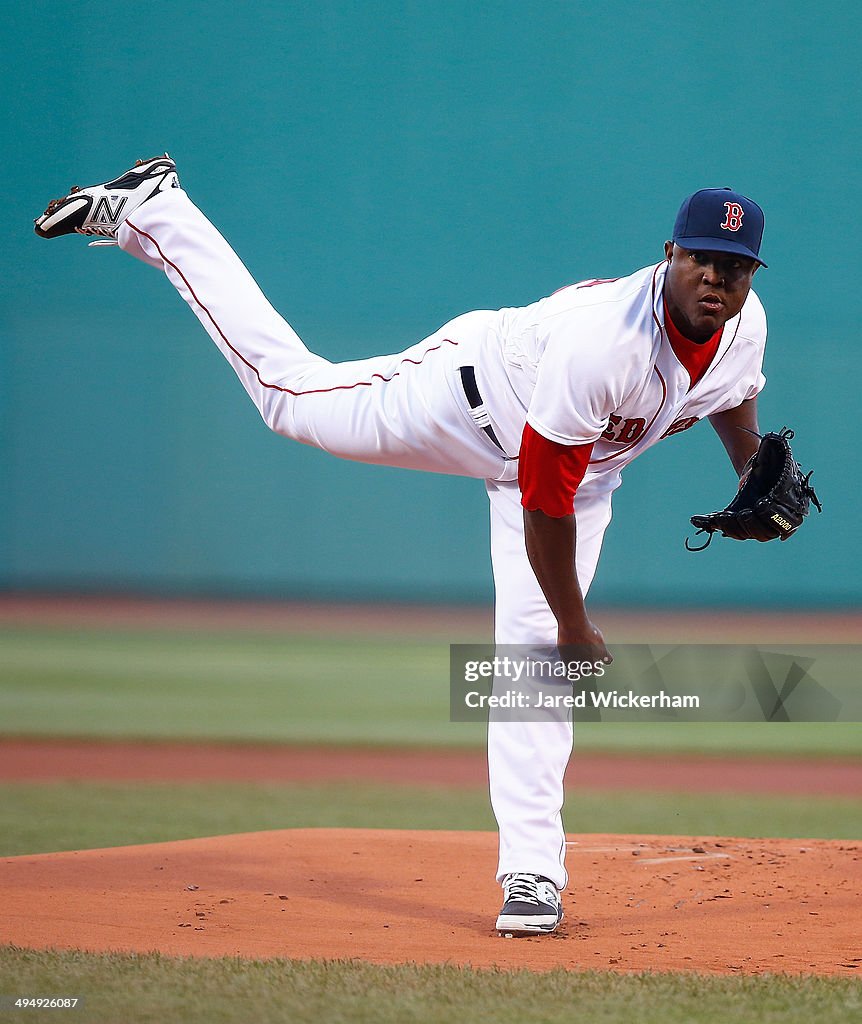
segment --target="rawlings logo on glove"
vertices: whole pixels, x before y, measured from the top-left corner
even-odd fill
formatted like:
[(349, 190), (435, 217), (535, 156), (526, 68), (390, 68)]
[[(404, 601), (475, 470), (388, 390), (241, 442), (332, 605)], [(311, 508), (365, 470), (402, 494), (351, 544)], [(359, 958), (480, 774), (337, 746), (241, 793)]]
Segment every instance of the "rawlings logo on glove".
[(786, 540), (796, 531), (809, 511), (811, 501), (821, 513), (822, 507), (810, 482), (812, 471), (804, 476), (801, 466), (794, 460), (789, 442), (795, 436), (792, 430), (785, 428), (779, 433), (770, 432), (762, 436), (758, 450), (752, 457), (743, 472), (738, 493), (725, 509), (706, 515), (694, 515), (690, 520), (699, 533), (708, 533), (706, 543), (693, 548), (686, 538), (685, 545), (689, 551), (705, 550), (716, 532), (735, 540), (755, 539), (762, 542), (777, 539)]

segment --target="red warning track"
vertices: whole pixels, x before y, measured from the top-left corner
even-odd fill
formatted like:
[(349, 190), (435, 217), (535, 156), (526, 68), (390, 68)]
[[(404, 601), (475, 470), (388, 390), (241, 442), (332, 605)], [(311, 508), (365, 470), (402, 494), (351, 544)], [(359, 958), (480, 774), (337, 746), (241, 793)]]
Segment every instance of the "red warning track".
[[(229, 629), (294, 633), (348, 634), (445, 638), (452, 642), (488, 642), (493, 634), (491, 607), (364, 604), (320, 604), (284, 601), (221, 601), (178, 598), (150, 598), (122, 595), (102, 596), (14, 593), (0, 594), (0, 624), (25, 627), (214, 630)], [(661, 611), (604, 609), (593, 612), (610, 643), (652, 642), (657, 643), (714, 642), (756, 643), (777, 642), (862, 643), (862, 614), (857, 612), (769, 611), (747, 609), (731, 611), (678, 609)]]
[[(103, 741), (0, 739), (0, 780), (13, 781), (97, 780), (102, 781), (195, 781), (298, 782), (359, 781), (401, 785), (482, 786), (486, 784), (485, 756), (482, 752), (402, 749), (373, 750), (338, 747), (292, 747)], [(862, 761), (677, 756), (667, 757), (575, 753), (569, 766), (567, 785), (571, 789), (608, 790), (624, 789), (687, 792), (764, 793), (858, 797), (862, 792)]]

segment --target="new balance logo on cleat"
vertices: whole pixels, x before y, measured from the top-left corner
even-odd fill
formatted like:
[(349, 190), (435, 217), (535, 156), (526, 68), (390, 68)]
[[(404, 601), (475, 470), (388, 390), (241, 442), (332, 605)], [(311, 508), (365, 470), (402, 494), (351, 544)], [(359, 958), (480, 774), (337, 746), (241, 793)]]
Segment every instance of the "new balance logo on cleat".
[[(113, 225), (118, 225), (120, 221), (120, 215), (127, 201), (127, 197), (115, 197), (101, 196), (98, 200), (91, 216), (91, 221)], [(115, 206), (111, 206), (111, 200), (114, 200)]]
[(164, 155), (137, 162), (132, 168), (112, 180), (84, 188), (73, 187), (66, 196), (52, 201), (42, 215), (35, 220), (35, 232), (41, 237), (52, 238), (71, 233), (102, 236), (101, 245), (116, 242), (118, 228), (140, 205), (161, 192), (180, 187), (174, 162), (168, 155)]

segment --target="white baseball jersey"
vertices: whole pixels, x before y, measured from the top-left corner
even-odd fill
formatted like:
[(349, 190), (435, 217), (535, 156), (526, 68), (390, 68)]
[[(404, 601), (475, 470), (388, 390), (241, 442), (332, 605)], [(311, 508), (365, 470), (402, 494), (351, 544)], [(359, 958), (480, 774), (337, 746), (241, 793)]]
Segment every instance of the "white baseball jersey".
[(766, 318), (758, 297), (751, 291), (741, 312), (725, 325), (719, 349), (707, 372), (691, 390), (688, 373), (674, 353), (665, 330), (662, 291), (667, 265), (665, 261), (614, 281), (577, 283), (526, 307), (502, 310), (497, 316), (496, 334), (488, 339), (477, 357), (477, 376), (497, 436), (507, 451), (517, 454), (525, 421), (546, 439), (566, 445), (596, 442), (585, 481), (598, 476), (611, 476), (651, 445), (711, 414), (732, 408), (757, 394), (766, 382), (761, 370), (766, 336)]
[[(397, 354), (335, 364), (312, 353), (268, 302), (233, 250), (181, 189), (170, 189), (145, 202), (120, 227), (117, 238), (122, 249), (165, 272), (231, 365), (268, 425), (280, 434), (352, 460), (484, 478), (491, 503), (491, 551), (495, 585), (495, 638), (505, 644), (555, 644), (557, 625), (530, 566), (525, 549), (517, 458), (525, 423), (547, 439), (568, 445), (595, 441), (590, 466), (576, 494), (577, 574), (585, 595), (593, 577), (621, 468), (652, 444), (710, 414), (735, 407), (761, 390), (766, 324), (760, 301), (751, 292), (740, 314), (727, 323), (713, 364), (694, 387), (666, 337), (662, 299), (665, 262), (616, 281), (576, 284), (524, 308), (470, 312), (454, 319), (428, 338)], [(491, 723), (488, 738), (490, 790), (500, 830), (499, 879), (512, 870), (544, 874), (562, 889), (566, 881), (562, 822), (563, 776), (573, 744), (571, 722)], [(470, 402), (460, 370), (472, 366), (482, 403)]]

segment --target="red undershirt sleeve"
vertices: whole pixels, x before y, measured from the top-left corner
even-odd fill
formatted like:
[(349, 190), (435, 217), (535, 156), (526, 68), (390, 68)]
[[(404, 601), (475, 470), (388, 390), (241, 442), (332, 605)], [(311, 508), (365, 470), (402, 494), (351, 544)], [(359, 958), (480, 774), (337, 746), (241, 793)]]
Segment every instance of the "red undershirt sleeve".
[(519, 456), (519, 471), (518, 480), (522, 495), (521, 504), (529, 511), (541, 511), (552, 518), (561, 518), (574, 513), (574, 496), (586, 472), (594, 442), (576, 445), (566, 445), (550, 441), (526, 424), (523, 432)]

